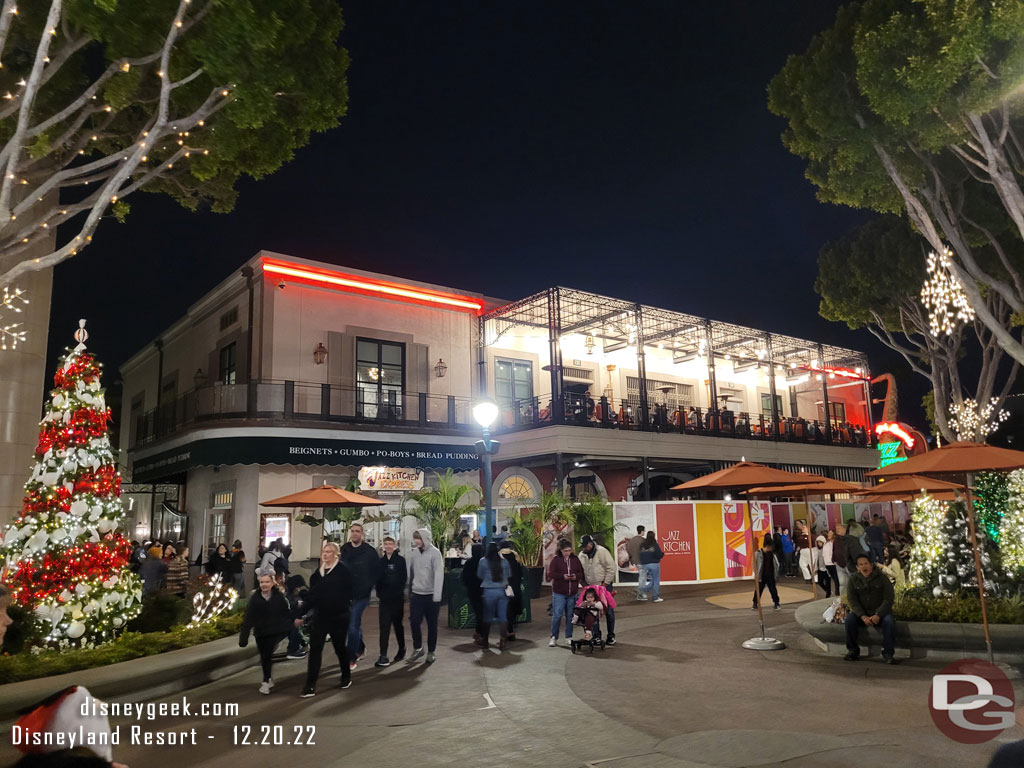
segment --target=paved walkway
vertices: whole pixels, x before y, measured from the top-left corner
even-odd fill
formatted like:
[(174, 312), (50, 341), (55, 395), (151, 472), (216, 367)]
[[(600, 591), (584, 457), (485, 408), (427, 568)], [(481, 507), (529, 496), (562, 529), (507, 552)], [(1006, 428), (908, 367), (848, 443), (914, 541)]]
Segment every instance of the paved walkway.
[[(852, 664), (821, 653), (792, 621), (794, 605), (766, 614), (770, 630), (790, 646), (782, 652), (752, 652), (739, 645), (756, 632), (756, 615), (748, 610), (729, 610), (707, 603), (706, 596), (749, 589), (743, 584), (665, 588), (661, 605), (624, 600), (618, 614), (618, 644), (602, 653), (572, 656), (566, 647), (547, 648), (546, 599), (533, 602), (538, 620), (521, 628), (520, 639), (503, 655), (473, 647), (470, 635), (442, 629), (437, 663), (374, 669), (371, 654), (355, 672), (353, 688), (336, 690), (337, 666), (330, 652), (317, 697), (298, 699), (305, 664), (296, 660), (278, 665), (274, 694), (259, 696), (256, 668), (189, 692), (193, 708), (200, 702), (239, 702), (238, 717), (163, 717), (152, 722), (121, 719), (122, 743), (114, 755), (134, 768), (153, 765), (166, 758), (193, 768), (239, 763), (247, 768), (323, 768), (327, 765), (522, 767), (680, 768), (762, 766), (853, 768), (873, 764), (893, 768), (940, 765), (985, 766), (998, 741), (975, 747), (961, 746), (938, 734), (926, 708), (931, 676), (942, 664), (910, 661), (890, 668), (873, 659)], [(262, 726), (284, 725), (283, 739), (294, 740), (296, 726), (315, 726), (316, 746), (232, 746), (235, 727), (250, 726), (253, 741), (263, 738)], [(166, 748), (125, 745), (132, 724), (146, 731), (198, 730), (198, 746)], [(376, 647), (376, 611), (366, 613), (367, 647)], [(1024, 738), (1024, 728), (1017, 726), (1001, 736), (1002, 741)], [(1017, 700), (1024, 703), (1024, 685), (1016, 682)], [(1, 747), (0, 759), (9, 764), (10, 747)]]

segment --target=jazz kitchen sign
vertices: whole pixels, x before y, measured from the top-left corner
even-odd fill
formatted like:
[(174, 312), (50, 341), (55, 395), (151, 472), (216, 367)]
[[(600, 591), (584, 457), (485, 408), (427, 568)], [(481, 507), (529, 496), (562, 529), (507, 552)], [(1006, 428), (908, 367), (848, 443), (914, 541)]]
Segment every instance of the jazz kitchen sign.
[(382, 466), (364, 466), (359, 469), (358, 474), (361, 489), (367, 491), (400, 492), (421, 490), (424, 484), (424, 473), (422, 469), (410, 468), (401, 468)]

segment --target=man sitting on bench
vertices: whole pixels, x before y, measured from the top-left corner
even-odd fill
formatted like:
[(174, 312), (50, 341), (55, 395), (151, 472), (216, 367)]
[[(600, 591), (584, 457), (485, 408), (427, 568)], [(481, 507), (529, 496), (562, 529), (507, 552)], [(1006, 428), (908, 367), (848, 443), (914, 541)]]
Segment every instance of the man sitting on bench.
[(896, 628), (892, 610), (894, 602), (894, 589), (891, 581), (872, 561), (868, 554), (862, 553), (856, 557), (856, 572), (852, 574), (848, 582), (846, 595), (850, 611), (845, 620), (847, 654), (843, 659), (856, 662), (861, 652), (858, 637), (860, 626), (877, 627), (882, 631), (882, 657), (886, 664), (895, 664), (894, 651)]

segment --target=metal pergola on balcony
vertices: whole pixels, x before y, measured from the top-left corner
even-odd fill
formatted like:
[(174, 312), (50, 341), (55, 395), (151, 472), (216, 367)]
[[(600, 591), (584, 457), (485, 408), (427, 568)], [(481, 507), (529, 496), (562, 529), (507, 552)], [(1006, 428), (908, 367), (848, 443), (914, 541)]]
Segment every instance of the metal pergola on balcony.
[[(482, 347), (495, 346), (505, 334), (518, 327), (543, 330), (547, 338), (551, 387), (553, 419), (558, 422), (564, 415), (561, 339), (570, 334), (584, 334), (588, 346), (599, 347), (606, 353), (627, 348), (636, 349), (637, 372), (640, 379), (640, 425), (650, 424), (645, 357), (647, 348), (670, 349), (675, 364), (697, 359), (705, 361), (712, 405), (719, 399), (715, 370), (716, 361), (731, 360), (736, 371), (762, 367), (769, 373), (774, 369), (776, 375), (767, 375), (771, 394), (773, 421), (777, 424), (780, 418), (776, 394), (776, 376), (784, 375), (791, 379), (821, 375), (824, 412), (829, 413), (827, 372), (832, 369), (844, 369), (867, 382), (870, 376), (866, 357), (857, 351), (774, 333), (566, 287), (553, 287), (495, 309), (480, 317), (480, 342)], [(831, 420), (825, 417), (826, 438), (830, 440)]]

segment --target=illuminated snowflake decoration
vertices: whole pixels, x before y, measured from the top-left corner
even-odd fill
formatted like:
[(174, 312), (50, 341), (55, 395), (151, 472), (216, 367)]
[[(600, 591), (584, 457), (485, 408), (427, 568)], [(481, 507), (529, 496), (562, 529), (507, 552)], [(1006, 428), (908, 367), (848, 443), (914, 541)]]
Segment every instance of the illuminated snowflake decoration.
[[(0, 313), (0, 351), (11, 349), (16, 349), (19, 343), (24, 343), (26, 339), (26, 331), (20, 327), (23, 325), (19, 322), (13, 323), (4, 323), (4, 315)], [(22, 306), (27, 305), (29, 302), (21, 289), (4, 286), (3, 293), (0, 297), (0, 309), (17, 314), (22, 312)]]
[(999, 429), (1000, 425), (1009, 418), (1009, 413), (1002, 409), (997, 410), (998, 398), (991, 398), (989, 403), (981, 407), (974, 399), (968, 399), (959, 404), (954, 402), (950, 407), (949, 425), (957, 435), (957, 440), (982, 440)]
[(969, 303), (963, 286), (951, 271), (953, 253), (947, 248), (940, 257), (932, 251), (927, 258), (927, 270), (928, 276), (921, 290), (921, 301), (929, 313), (930, 330), (934, 336), (951, 335), (961, 324), (973, 321), (975, 314)]

